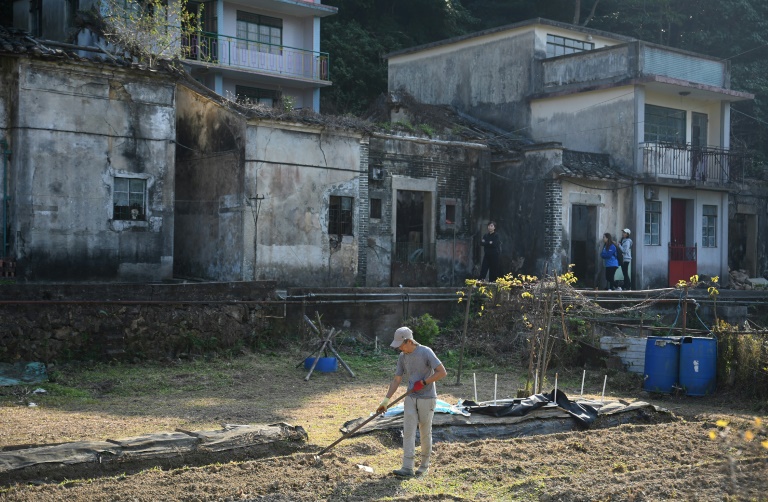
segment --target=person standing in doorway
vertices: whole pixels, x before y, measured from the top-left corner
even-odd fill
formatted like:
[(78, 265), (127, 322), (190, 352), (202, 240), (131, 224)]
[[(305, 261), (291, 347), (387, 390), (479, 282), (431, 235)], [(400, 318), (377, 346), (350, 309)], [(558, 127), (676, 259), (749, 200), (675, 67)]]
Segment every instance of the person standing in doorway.
[(620, 246), (623, 254), (623, 261), (621, 264), (622, 271), (624, 278), (623, 289), (628, 290), (632, 290), (632, 283), (630, 273), (630, 267), (632, 259), (631, 249), (633, 244), (631, 237), (631, 230), (628, 228), (624, 228), (622, 232), (622, 238), (620, 242)]
[(613, 243), (612, 237), (610, 233), (604, 233), (603, 242), (603, 247), (601, 252), (601, 256), (604, 260), (605, 272), (609, 290), (616, 290), (617, 288), (615, 284), (615, 273), (619, 265), (617, 257), (617, 251), (616, 247)]
[(482, 237), (481, 244), (484, 250), (484, 254), (481, 266), (481, 270), (479, 279), (484, 281), (488, 273), (490, 282), (495, 282), (500, 275), (499, 268), (499, 259), (501, 251), (501, 243), (498, 235), (496, 232), (496, 225), (494, 221), (490, 221), (487, 226), (488, 232)]
[[(403, 454), (402, 467), (393, 471), (395, 475), (402, 477), (411, 477), (415, 475), (423, 475), (428, 472), (432, 450), (432, 423), (437, 397), (435, 382), (439, 381), (447, 375), (445, 367), (430, 348), (420, 344), (414, 340), (412, 330), (407, 327), (401, 327), (395, 331), (392, 347), (400, 351), (394, 377), (389, 386), (386, 396), (377, 409), (377, 413), (384, 413), (390, 400), (400, 385), (403, 375), (407, 373), (408, 389), (409, 393), (404, 402), (403, 435)], [(414, 472), (415, 456), (415, 439), (417, 426), (419, 430), (421, 445), (421, 459), (418, 470)]]

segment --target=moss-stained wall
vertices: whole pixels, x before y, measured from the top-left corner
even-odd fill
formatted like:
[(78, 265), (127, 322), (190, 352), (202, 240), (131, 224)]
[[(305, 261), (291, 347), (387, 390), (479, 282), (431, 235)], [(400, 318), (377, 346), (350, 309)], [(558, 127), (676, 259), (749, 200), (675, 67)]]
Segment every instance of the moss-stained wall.
[[(13, 150), (10, 167), (9, 188), (13, 208), (9, 218), (11, 254), (18, 262), (17, 275), (31, 281), (60, 280), (113, 280), (130, 281), (163, 280), (171, 277), (173, 250), (174, 121), (175, 85), (167, 75), (117, 68), (111, 65), (51, 62), (21, 58), (17, 62), (18, 84), (16, 89), (1, 89), (15, 97), (15, 109), (11, 117), (11, 143)], [(116, 177), (139, 179), (146, 183), (145, 217), (134, 220), (114, 220), (114, 186)]]
[(226, 107), (182, 85), (178, 89), (176, 154), (177, 158), (176, 219), (174, 275), (224, 281), (250, 279), (243, 270), (244, 243), (243, 226), (245, 217), (251, 218), (245, 187), (245, 117)]

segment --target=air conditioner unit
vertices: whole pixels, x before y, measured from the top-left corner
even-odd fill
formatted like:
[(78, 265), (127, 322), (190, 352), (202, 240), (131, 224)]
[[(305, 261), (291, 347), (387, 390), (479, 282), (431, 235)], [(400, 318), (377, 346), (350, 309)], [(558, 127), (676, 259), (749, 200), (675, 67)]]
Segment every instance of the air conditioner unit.
[(383, 180), (383, 179), (385, 175), (385, 170), (382, 168), (372, 168), (370, 178), (377, 181)]
[(651, 186), (645, 186), (644, 189), (644, 196), (646, 200), (658, 200), (658, 191), (657, 187)]

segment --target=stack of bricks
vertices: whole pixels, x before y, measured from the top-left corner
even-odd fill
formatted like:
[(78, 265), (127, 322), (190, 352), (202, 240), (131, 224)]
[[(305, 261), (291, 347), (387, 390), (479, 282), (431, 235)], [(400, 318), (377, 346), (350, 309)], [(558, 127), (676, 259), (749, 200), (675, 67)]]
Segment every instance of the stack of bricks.
[(12, 260), (6, 259), (0, 259), (0, 277), (15, 277), (16, 273), (16, 262)]

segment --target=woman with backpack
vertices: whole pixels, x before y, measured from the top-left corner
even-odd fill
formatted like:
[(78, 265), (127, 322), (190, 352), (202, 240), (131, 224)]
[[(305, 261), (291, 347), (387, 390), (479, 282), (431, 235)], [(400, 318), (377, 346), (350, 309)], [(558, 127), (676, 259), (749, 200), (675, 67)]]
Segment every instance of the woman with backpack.
[(603, 247), (601, 252), (601, 256), (604, 261), (606, 277), (608, 284), (608, 290), (621, 290), (621, 288), (616, 288), (614, 277), (616, 271), (619, 265), (617, 257), (617, 249), (610, 233), (604, 233), (603, 242)]

